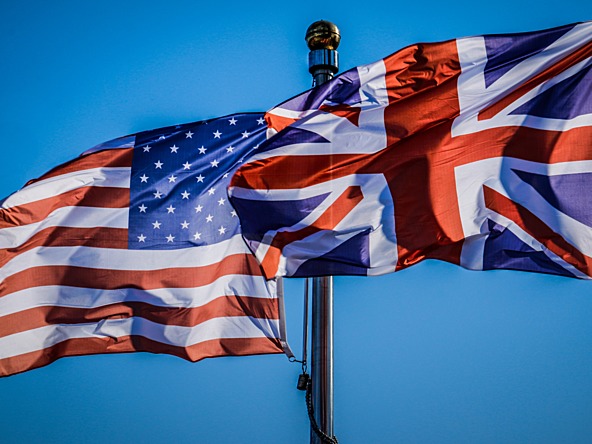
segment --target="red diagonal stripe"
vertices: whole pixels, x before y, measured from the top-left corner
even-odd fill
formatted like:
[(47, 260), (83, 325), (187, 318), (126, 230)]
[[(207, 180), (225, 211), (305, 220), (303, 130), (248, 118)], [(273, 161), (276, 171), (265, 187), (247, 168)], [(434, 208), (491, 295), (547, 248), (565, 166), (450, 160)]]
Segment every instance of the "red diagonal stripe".
[(592, 42), (590, 42), (571, 53), (559, 62), (543, 71), (520, 85), (519, 87), (497, 102), (485, 108), (479, 113), (478, 118), (480, 121), (489, 119), (493, 117), (513, 102), (540, 84), (554, 77), (578, 63), (588, 58), (592, 55)]
[(531, 236), (540, 242), (551, 251), (576, 268), (585, 274), (589, 276), (592, 269), (592, 258), (585, 255), (575, 247), (569, 243), (559, 234), (555, 232), (544, 222), (523, 206), (511, 200), (494, 190), (484, 185), (483, 188), (485, 203), (486, 207), (508, 218)]
[(291, 243), (305, 238), (323, 230), (333, 230), (352, 210), (363, 198), (361, 187), (357, 186), (350, 186), (341, 194), (313, 224), (299, 230), (290, 232), (278, 232), (275, 236), (261, 264), (266, 278), (271, 278), (276, 275), (282, 250), (285, 246)]

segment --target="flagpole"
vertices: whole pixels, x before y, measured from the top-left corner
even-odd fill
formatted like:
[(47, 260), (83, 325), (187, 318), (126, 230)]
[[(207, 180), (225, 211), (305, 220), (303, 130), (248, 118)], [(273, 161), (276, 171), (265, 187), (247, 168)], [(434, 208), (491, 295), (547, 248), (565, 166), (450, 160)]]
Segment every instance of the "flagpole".
[[(312, 390), (312, 401), (315, 419), (321, 432), (330, 437), (334, 437), (333, 408), (333, 278), (329, 276), (313, 278), (312, 307), (311, 368)], [(331, 22), (321, 20), (310, 25), (306, 34), (306, 39), (309, 49), (309, 71), (313, 77), (315, 86), (322, 84), (330, 80), (338, 70), (338, 54), (336, 50), (340, 41), (339, 29)], [(311, 427), (310, 444), (322, 444), (321, 439)]]

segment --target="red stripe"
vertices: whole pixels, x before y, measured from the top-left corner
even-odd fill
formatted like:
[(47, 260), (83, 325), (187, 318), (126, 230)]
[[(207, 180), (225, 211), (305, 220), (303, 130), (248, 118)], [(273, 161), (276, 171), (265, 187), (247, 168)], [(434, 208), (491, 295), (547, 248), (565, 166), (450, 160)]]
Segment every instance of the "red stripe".
[(544, 222), (527, 209), (519, 204), (511, 200), (494, 190), (484, 185), (483, 186), (484, 196), (486, 207), (508, 218), (531, 236), (540, 242), (551, 251), (583, 273), (590, 276), (592, 268), (592, 258), (583, 254), (575, 247), (569, 243), (559, 234), (555, 232)]
[(327, 230), (334, 230), (337, 224), (339, 224), (363, 198), (362, 192), (360, 186), (349, 186), (314, 223), (300, 230), (292, 232), (278, 232), (273, 239), (271, 244), (261, 264), (267, 278), (273, 278), (277, 273), (281, 251), (285, 246), (291, 243), (305, 238), (320, 231)]
[(247, 254), (229, 255), (217, 263), (199, 267), (182, 267), (154, 270), (121, 270), (101, 269), (72, 266), (45, 266), (30, 268), (16, 273), (4, 279), (0, 284), (0, 297), (14, 292), (33, 287), (60, 285), (84, 288), (109, 289), (130, 288), (146, 289), (169, 288), (192, 288), (209, 284), (221, 276), (232, 274), (253, 275), (257, 276), (261, 275), (261, 270), (254, 256)]
[(15, 257), (25, 252), (38, 247), (73, 247), (82, 246), (102, 248), (107, 248), (126, 249), (128, 246), (128, 229), (99, 227), (91, 228), (55, 227), (49, 227), (33, 234), (26, 242), (15, 248), (0, 250), (0, 267), (3, 266)]
[(60, 208), (76, 206), (82, 207), (105, 208), (125, 208), (129, 207), (130, 195), (128, 188), (107, 187), (94, 187), (91, 186), (79, 188), (47, 198), (5, 209), (0, 209), (0, 229), (4, 228), (24, 225), (38, 222), (44, 219), (54, 211)]
[(254, 355), (283, 353), (280, 341), (274, 338), (237, 338), (217, 339), (206, 341), (187, 347), (181, 347), (164, 344), (139, 336), (127, 336), (116, 338), (80, 338), (67, 340), (48, 348), (0, 360), (0, 376), (8, 376), (44, 366), (62, 357), (109, 353), (144, 352), (170, 354), (194, 362), (210, 357)]
[(142, 302), (125, 302), (93, 308), (64, 307), (56, 306), (41, 306), (32, 308), (1, 317), (0, 328), (0, 338), (5, 336), (49, 325), (66, 324), (95, 323), (105, 319), (126, 319), (132, 317), (140, 317), (160, 324), (192, 327), (211, 319), (222, 317), (248, 316), (266, 319), (279, 319), (278, 299), (260, 298), (230, 295), (217, 298), (202, 306), (190, 308), (157, 306)]
[(111, 149), (88, 154), (69, 161), (54, 168), (39, 178), (28, 181), (26, 185), (50, 178), (65, 174), (94, 168), (109, 167), (132, 167), (133, 148), (123, 148), (121, 149)]
[(271, 189), (292, 189), (303, 188), (358, 173), (360, 169), (373, 159), (374, 155), (362, 154), (323, 154), (319, 155), (289, 156), (279, 156), (255, 161), (247, 164), (240, 168), (232, 178), (231, 185), (243, 188), (264, 190)]

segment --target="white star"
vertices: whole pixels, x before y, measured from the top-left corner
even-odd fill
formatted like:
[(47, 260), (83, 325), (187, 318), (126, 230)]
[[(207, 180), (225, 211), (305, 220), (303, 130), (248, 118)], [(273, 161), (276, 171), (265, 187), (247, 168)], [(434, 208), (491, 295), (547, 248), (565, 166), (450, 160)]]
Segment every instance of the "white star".
[(189, 170), (191, 166), (192, 165), (188, 162), (187, 162), (183, 164), (184, 170)]
[(193, 133), (190, 131), (186, 133), (186, 138), (192, 138), (192, 135), (195, 133)]
[(224, 198), (220, 198), (218, 201), (218, 205), (220, 206), (224, 205), (225, 201), (225, 199)]
[(170, 236), (166, 236), (167, 242), (168, 243), (172, 243), (174, 241), (175, 237), (170, 234), (168, 235)]
[(182, 229), (188, 229), (189, 225), (190, 224), (186, 221), (182, 222), (181, 225)]
[(215, 139), (216, 138), (221, 138), (219, 137), (223, 134), (217, 130), (217, 131), (213, 133)]
[(146, 238), (147, 237), (142, 234), (138, 235), (140, 236), (137, 236), (139, 242), (145, 242)]
[(205, 154), (207, 150), (203, 145), (198, 149), (199, 153), (200, 154)]
[(141, 183), (147, 183), (149, 177), (144, 174), (141, 177), (140, 175)]
[(158, 190), (154, 193), (153, 193), (155, 197), (156, 198), (160, 199), (161, 198), (163, 194), (159, 191)]
[(229, 175), (229, 173), (225, 173), (223, 176), (223, 178), (227, 178)]
[(201, 233), (197, 232), (196, 232), (193, 237), (194, 237), (194, 241), (195, 240), (201, 239)]
[(200, 174), (200, 176), (199, 174), (196, 178), (198, 182), (203, 182), (205, 177)]
[(198, 213), (202, 211), (203, 207), (202, 205), (197, 205), (199, 206), (195, 207), (196, 213)]
[(237, 217), (237, 214), (235, 210), (232, 210), (234, 211), (230, 211), (232, 212), (230, 213), (232, 217)]
[(189, 199), (190, 193), (186, 191), (185, 190), (182, 194), (181, 192), (182, 198), (183, 199)]
[(223, 226), (221, 226), (218, 230), (220, 235), (222, 235), (226, 232), (226, 228)]
[(226, 147), (226, 151), (229, 153), (232, 153), (234, 151), (234, 147), (230, 146), (227, 149)]
[(230, 125), (236, 125), (237, 120), (233, 117), (229, 120)]
[(255, 149), (255, 150), (259, 148), (259, 144), (256, 145), (252, 148)]
[(213, 221), (213, 217), (210, 213), (206, 218), (207, 223), (208, 222), (212, 222)]
[(258, 119), (257, 120), (258, 125), (263, 125), (265, 122), (264, 118), (262, 117)]
[(163, 140), (167, 138), (163, 135), (161, 135), (158, 140)]
[(155, 168), (158, 169), (162, 169), (163, 164), (159, 159), (155, 164)]
[(168, 208), (167, 206), (167, 214), (174, 214), (176, 208), (171, 205), (170, 204)]
[(242, 134), (241, 132), (242, 136), (242, 138), (248, 138), (250, 134), (249, 132), (245, 130)]
[(212, 167), (218, 167), (219, 161), (215, 160), (210, 162)]
[(146, 213), (147, 208), (143, 203), (142, 205), (138, 207), (140, 212), (142, 213)]
[(154, 229), (160, 229), (161, 223), (156, 220), (156, 221), (152, 223)]
[(211, 187), (208, 191), (209, 196), (210, 195), (213, 195), (215, 192), (215, 188)]
[(178, 147), (175, 145), (174, 145), (170, 147), (171, 153), (177, 153), (177, 152), (179, 148), (180, 147)]
[(169, 181), (169, 183), (173, 183), (176, 182), (177, 177), (172, 174), (168, 179)]
[(150, 152), (151, 147), (148, 145), (144, 147), (143, 148), (143, 152)]

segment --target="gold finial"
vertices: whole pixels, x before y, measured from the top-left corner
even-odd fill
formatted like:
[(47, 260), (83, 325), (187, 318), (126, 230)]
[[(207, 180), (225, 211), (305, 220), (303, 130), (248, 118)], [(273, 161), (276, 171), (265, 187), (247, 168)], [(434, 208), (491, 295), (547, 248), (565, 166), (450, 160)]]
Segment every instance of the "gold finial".
[(340, 35), (339, 30), (336, 25), (331, 22), (323, 20), (312, 23), (307, 30), (305, 39), (310, 50), (327, 49), (332, 50), (336, 50), (340, 42)]

